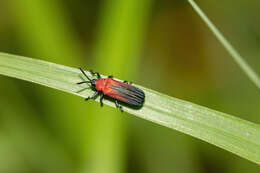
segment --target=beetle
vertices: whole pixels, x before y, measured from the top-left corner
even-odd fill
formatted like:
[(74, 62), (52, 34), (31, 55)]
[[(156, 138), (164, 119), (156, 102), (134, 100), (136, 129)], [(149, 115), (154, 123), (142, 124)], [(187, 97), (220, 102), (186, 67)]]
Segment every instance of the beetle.
[(99, 95), (100, 95), (100, 102), (101, 108), (103, 105), (103, 100), (104, 96), (107, 96), (111, 98), (115, 101), (116, 108), (119, 108), (123, 113), (123, 109), (119, 102), (125, 103), (131, 106), (137, 107), (141, 107), (142, 106), (144, 102), (145, 96), (144, 92), (140, 89), (130, 84), (129, 82), (125, 81), (123, 82), (113, 79), (113, 76), (109, 76), (106, 78), (102, 78), (98, 72), (93, 72), (91, 69), (90, 71), (93, 77), (94, 76), (98, 78), (94, 79), (90, 79), (86, 74), (80, 67), (79, 69), (82, 73), (87, 79), (87, 81), (83, 81), (76, 83), (79, 84), (85, 84), (83, 83), (91, 84), (92, 89), (96, 91), (95, 92), (92, 96), (85, 98), (85, 100), (94, 99)]

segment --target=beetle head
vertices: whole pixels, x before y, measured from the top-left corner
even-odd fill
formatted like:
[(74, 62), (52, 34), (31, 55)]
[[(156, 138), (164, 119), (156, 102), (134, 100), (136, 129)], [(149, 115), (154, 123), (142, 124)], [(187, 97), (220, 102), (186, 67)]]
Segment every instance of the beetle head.
[(96, 83), (97, 79), (90, 79), (86, 74), (81, 68), (79, 68), (82, 73), (87, 79), (87, 81), (78, 82), (77, 84), (83, 84), (84, 83), (91, 84), (92, 87), (95, 87), (96, 85)]

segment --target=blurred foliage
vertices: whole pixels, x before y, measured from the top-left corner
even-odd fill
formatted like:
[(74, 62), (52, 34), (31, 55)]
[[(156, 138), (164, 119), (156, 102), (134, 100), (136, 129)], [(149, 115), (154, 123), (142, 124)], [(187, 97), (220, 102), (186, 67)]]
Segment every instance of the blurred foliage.
[[(238, 115), (242, 118), (260, 124), (260, 97), (259, 92), (241, 71), (186, 1), (174, 0), (158, 1), (146, 0), (142, 2), (135, 0), (72, 1), (68, 0), (0, 0), (0, 51), (40, 58), (47, 57), (49, 61), (71, 66), (91, 67), (96, 71), (126, 79), (150, 88), (224, 112)], [(76, 97), (21, 81), (0, 76), (1, 87), (0, 110), (0, 162), (0, 172), (13, 173), (27, 172), (111, 172), (208, 172), (260, 172), (259, 166), (213, 146), (185, 135), (163, 128), (151, 123), (117, 112), (113, 109), (106, 107), (101, 109), (98, 104), (91, 101), (87, 103)], [(260, 64), (260, 30), (259, 1), (251, 0), (249, 1), (222, 1), (202, 1), (198, 3), (204, 11), (259, 74)], [(101, 117), (107, 121), (101, 123)]]

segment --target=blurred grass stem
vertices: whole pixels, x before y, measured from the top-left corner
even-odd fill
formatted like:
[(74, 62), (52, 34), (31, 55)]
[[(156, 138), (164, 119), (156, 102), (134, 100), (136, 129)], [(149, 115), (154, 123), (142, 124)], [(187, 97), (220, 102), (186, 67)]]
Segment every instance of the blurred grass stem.
[(256, 72), (254, 71), (244, 59), (235, 49), (222, 34), (218, 29), (210, 20), (206, 15), (200, 8), (193, 0), (188, 0), (188, 1), (196, 12), (197, 12), (202, 19), (210, 29), (216, 37), (221, 43), (224, 47), (229, 53), (235, 61), (248, 77), (256, 86), (259, 90), (260, 88), (260, 79)]

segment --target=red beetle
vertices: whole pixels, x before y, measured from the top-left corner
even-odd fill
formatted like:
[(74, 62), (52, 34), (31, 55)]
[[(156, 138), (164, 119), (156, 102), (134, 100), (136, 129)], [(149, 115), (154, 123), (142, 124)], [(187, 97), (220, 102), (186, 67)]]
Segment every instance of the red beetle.
[(130, 84), (126, 81), (122, 82), (120, 81), (114, 80), (112, 76), (108, 76), (108, 78), (101, 78), (100, 74), (96, 72), (95, 73), (91, 71), (92, 76), (97, 76), (97, 79), (90, 79), (86, 74), (81, 68), (79, 68), (80, 70), (88, 80), (89, 81), (85, 81), (79, 82), (76, 84), (90, 83), (93, 88), (96, 92), (90, 97), (88, 97), (84, 100), (93, 99), (95, 99), (100, 93), (100, 102), (101, 106), (103, 106), (103, 102), (102, 101), (105, 95), (115, 100), (116, 107), (120, 109), (123, 113), (123, 109), (122, 106), (120, 106), (118, 101), (134, 106), (138, 107), (142, 106), (143, 102), (144, 102), (145, 96), (144, 92), (140, 89)]

